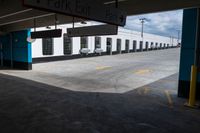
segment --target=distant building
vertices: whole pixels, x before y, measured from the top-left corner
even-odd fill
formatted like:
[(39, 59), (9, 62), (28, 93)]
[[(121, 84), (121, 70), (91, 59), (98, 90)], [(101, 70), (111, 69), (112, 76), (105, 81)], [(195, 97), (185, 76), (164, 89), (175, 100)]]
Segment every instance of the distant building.
[[(33, 44), (32, 42), (32, 53), (33, 61), (36, 60), (48, 58), (50, 60), (54, 58), (59, 58), (63, 59), (67, 56), (69, 58), (74, 56), (78, 57), (95, 55), (103, 55), (107, 54), (108, 55), (126, 53), (142, 51), (147, 51), (151, 50), (164, 49), (173, 47), (177, 46), (177, 39), (169, 37), (167, 37), (156, 35), (144, 33), (144, 37), (142, 39), (140, 31), (138, 32), (126, 29), (120, 27), (118, 31), (118, 35), (104, 36), (81, 37), (68, 38), (67, 33), (67, 28), (72, 28), (72, 24), (67, 24), (65, 25), (60, 25), (57, 27), (63, 30), (63, 34), (61, 38), (59, 38), (37, 39)], [(48, 30), (46, 29), (48, 28), (45, 27), (41, 28), (36, 29), (39, 30)], [(82, 26), (84, 26), (82, 24), (78, 24), (76, 23), (75, 27)], [(86, 26), (90, 25), (94, 24), (90, 22), (87, 22)], [(53, 27), (47, 27), (52, 29), (55, 27), (51, 26)]]

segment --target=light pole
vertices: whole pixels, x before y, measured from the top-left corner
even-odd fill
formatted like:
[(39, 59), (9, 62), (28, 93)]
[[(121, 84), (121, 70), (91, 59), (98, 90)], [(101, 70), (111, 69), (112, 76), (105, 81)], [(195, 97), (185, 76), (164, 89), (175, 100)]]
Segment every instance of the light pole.
[(144, 33), (144, 23), (152, 20), (145, 18), (141, 18), (139, 19), (142, 25), (141, 30), (141, 36), (143, 39)]
[(143, 18), (139, 19), (142, 25), (141, 30), (141, 36), (143, 39), (144, 28), (144, 24), (146, 20), (146, 18)]
[(177, 30), (178, 34), (177, 46), (178, 44), (179, 46), (180, 34), (180, 30)]
[[(142, 27), (141, 27), (141, 38), (142, 38), (142, 44), (139, 45), (144, 45), (144, 24), (146, 21), (151, 21), (148, 19), (147, 18), (140, 18), (139, 20), (140, 20), (141, 23), (142, 25)], [(146, 48), (148, 49), (147, 47), (149, 46), (146, 46)], [(146, 44), (145, 44), (146, 45)], [(142, 47), (143, 47), (143, 46)]]

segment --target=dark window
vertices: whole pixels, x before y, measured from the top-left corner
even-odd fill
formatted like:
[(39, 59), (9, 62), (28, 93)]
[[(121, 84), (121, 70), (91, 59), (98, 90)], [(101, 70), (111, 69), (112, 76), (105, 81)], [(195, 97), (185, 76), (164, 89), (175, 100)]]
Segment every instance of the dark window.
[(80, 38), (81, 44), (81, 49), (84, 48), (88, 48), (88, 37), (82, 37)]
[(156, 48), (158, 45), (158, 43), (156, 43)]
[(117, 51), (120, 52), (121, 52), (121, 44), (122, 40), (121, 39), (117, 39)]
[(126, 51), (127, 52), (129, 52), (129, 46), (130, 42), (131, 41), (127, 40), (125, 41)]
[(101, 37), (95, 37), (95, 49), (100, 48), (101, 48)]
[(64, 34), (63, 42), (64, 40), (63, 45), (64, 43), (64, 54), (72, 54), (72, 52), (73, 42), (71, 37), (67, 37), (69, 36), (66, 34)]
[(45, 38), (43, 39), (42, 39), (43, 53), (43, 55), (53, 55), (53, 46), (54, 48), (53, 42), (53, 38)]
[(154, 46), (153, 47), (154, 43), (152, 41), (151, 44), (151, 46), (150, 46), (152, 50)]
[(112, 38), (107, 38), (107, 45), (110, 46), (112, 45)]
[(137, 46), (137, 41), (135, 39), (133, 42), (133, 50), (135, 53)]
[(126, 45), (129, 45), (130, 41), (128, 40), (126, 40)]
[(146, 42), (146, 46), (145, 47), (147, 51), (149, 47), (149, 42)]
[(106, 48), (107, 54), (112, 54), (112, 38), (108, 38), (105, 40), (107, 40), (106, 44), (107, 42), (107, 50)]
[(143, 41), (140, 41), (140, 51), (144, 50), (143, 49)]
[(162, 43), (160, 43), (160, 47), (162, 47)]
[(137, 41), (135, 40), (133, 41), (133, 45), (137, 46), (135, 45), (137, 45)]

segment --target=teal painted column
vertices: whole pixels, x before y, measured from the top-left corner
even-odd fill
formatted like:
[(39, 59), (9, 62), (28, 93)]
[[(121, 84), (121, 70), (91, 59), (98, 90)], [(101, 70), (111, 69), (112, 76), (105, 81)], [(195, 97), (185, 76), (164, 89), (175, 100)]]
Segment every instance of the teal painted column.
[[(197, 26), (196, 28), (197, 18), (197, 9), (186, 9), (185, 11), (184, 9), (183, 19), (182, 40), (181, 53), (180, 68), (179, 81), (178, 96), (180, 97), (184, 97), (188, 98), (189, 94), (190, 85), (191, 71), (191, 66), (194, 65), (194, 60), (195, 46), (196, 34)], [(198, 78), (197, 89), (197, 97), (200, 98), (200, 78)]]
[(18, 31), (9, 33), (6, 35), (0, 37), (0, 42), (3, 46), (3, 62), (4, 66), (9, 67), (25, 70), (31, 70), (32, 68), (32, 54), (31, 45), (28, 41), (27, 43), (27, 37), (30, 36), (30, 30), (25, 30), (21, 31)]
[(13, 48), (12, 47), (13, 51), (13, 67), (16, 68), (28, 70), (31, 70), (32, 68), (32, 56), (31, 43), (27, 42), (28, 35), (29, 37), (30, 35), (30, 31), (28, 30), (22, 30), (24, 31), (19, 31), (11, 33), (12, 34)]

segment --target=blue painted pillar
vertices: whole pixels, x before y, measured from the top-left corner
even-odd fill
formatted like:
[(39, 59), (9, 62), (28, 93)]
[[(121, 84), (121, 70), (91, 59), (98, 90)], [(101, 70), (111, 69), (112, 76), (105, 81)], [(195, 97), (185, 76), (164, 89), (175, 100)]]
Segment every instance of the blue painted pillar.
[(28, 42), (27, 41), (27, 37), (30, 36), (30, 30), (22, 30), (24, 31), (20, 31), (9, 33), (6, 35), (0, 37), (0, 42), (3, 46), (3, 62), (4, 66), (10, 67), (18, 69), (27, 70), (31, 70), (32, 68), (32, 56), (31, 52), (32, 52), (31, 48), (31, 44)]
[[(183, 29), (182, 38), (181, 55), (180, 66), (179, 83), (178, 96), (181, 97), (188, 97), (189, 95), (190, 84), (191, 70), (191, 66), (194, 65), (194, 61), (195, 45), (196, 36), (197, 26), (197, 9), (186, 9), (185, 11), (184, 9), (183, 20)], [(200, 78), (198, 78), (197, 89), (197, 97), (200, 98)]]

